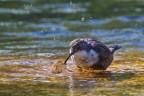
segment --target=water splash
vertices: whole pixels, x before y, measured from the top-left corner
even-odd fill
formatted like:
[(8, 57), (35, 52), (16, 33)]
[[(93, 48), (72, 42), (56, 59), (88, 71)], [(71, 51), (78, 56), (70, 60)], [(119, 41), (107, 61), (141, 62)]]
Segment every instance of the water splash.
[(83, 17), (82, 16), (81, 21), (84, 21), (86, 19)]
[(91, 19), (94, 17), (89, 17)]
[(27, 14), (30, 14), (30, 11), (27, 11)]
[(71, 7), (73, 4), (71, 0), (70, 3)]

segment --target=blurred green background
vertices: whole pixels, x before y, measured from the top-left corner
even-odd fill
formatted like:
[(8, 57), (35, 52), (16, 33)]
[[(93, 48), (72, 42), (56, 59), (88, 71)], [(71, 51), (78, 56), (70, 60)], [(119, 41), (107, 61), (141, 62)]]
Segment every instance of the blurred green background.
[(65, 54), (68, 48), (68, 45), (70, 41), (76, 38), (87, 37), (92, 37), (97, 38), (107, 44), (116, 43), (122, 44), (124, 46), (123, 50), (143, 50), (144, 46), (143, 39), (144, 35), (143, 31), (144, 19), (144, 11), (143, 9), (144, 1), (140, 0), (89, 0), (91, 1), (83, 0), (0, 0), (0, 38), (0, 50), (1, 48), (0, 54), (14, 53), (21, 54), (44, 52), (58, 53), (59, 52)]

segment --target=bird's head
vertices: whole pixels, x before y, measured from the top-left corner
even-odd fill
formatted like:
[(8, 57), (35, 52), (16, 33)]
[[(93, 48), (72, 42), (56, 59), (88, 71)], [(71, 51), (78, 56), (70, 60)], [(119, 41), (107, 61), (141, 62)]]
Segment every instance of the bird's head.
[(71, 42), (70, 45), (70, 53), (68, 57), (66, 59), (64, 63), (65, 64), (66, 64), (68, 59), (74, 54), (79, 51), (83, 50), (87, 50), (87, 52), (90, 48), (90, 44), (87, 44), (89, 43), (84, 40), (79, 40), (76, 42)]

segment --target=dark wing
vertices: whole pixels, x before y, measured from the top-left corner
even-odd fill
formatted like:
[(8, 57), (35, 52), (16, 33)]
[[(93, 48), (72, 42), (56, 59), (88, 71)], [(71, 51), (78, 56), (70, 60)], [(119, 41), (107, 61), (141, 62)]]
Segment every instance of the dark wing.
[(112, 54), (108, 48), (107, 46), (106, 46), (101, 42), (95, 39), (88, 39), (88, 41), (90, 44), (93, 50), (94, 50), (99, 53), (100, 60), (104, 60), (108, 59), (111, 54)]
[(91, 48), (97, 52), (98, 52), (101, 60), (105, 60), (109, 58), (109, 54), (110, 56), (112, 54), (108, 48), (107, 46), (106, 46), (101, 42), (96, 39), (92, 38), (77, 38), (79, 39), (75, 39), (70, 43), (70, 47), (72, 48), (76, 45), (78, 45), (82, 42), (87, 42), (88, 46), (89, 44)]
[(96, 70), (106, 70), (106, 69), (111, 63), (113, 59), (113, 56), (111, 52), (108, 48), (107, 46), (106, 46), (101, 42), (97, 40), (93, 39), (89, 39), (88, 41), (90, 42), (92, 49), (99, 53), (99, 55), (100, 59), (98, 63), (93, 65), (92, 68)]

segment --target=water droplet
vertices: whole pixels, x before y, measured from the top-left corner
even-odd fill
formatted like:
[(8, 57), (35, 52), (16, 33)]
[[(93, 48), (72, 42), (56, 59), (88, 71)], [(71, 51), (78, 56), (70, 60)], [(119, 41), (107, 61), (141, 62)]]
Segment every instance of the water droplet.
[(70, 5), (73, 5), (72, 1), (70, 1)]
[(30, 14), (30, 11), (27, 11), (27, 14)]
[(54, 39), (55, 40), (56, 40), (55, 36)]
[(137, 8), (136, 7), (135, 12), (141, 12), (143, 10), (141, 8)]
[(86, 19), (83, 17), (82, 16), (81, 21), (84, 21)]

